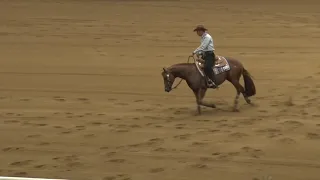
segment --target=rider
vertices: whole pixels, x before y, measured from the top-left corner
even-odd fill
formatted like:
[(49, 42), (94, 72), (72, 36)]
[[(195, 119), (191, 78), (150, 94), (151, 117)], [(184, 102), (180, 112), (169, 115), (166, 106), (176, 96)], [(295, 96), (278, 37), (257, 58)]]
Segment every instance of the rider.
[(201, 37), (201, 45), (191, 54), (193, 55), (195, 54), (200, 55), (202, 52), (203, 59), (205, 60), (204, 67), (204, 71), (206, 75), (209, 79), (209, 87), (217, 88), (218, 87), (215, 82), (215, 78), (214, 76), (213, 69), (212, 69), (215, 63), (215, 57), (213, 40), (211, 36), (207, 33), (207, 29), (202, 25), (198, 25), (194, 30), (197, 34), (197, 35)]

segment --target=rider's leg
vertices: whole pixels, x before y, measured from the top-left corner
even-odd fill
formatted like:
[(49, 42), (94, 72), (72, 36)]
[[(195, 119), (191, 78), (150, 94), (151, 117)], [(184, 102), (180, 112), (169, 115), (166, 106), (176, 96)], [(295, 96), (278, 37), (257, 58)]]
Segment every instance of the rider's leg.
[(213, 69), (214, 59), (214, 54), (212, 53), (206, 53), (205, 58), (204, 56), (205, 64), (204, 70), (206, 75), (214, 84), (214, 86), (216, 86), (215, 84), (215, 80), (213, 71), (212, 67)]
[(216, 56), (214, 52), (213, 53), (213, 65), (215, 65), (216, 61)]

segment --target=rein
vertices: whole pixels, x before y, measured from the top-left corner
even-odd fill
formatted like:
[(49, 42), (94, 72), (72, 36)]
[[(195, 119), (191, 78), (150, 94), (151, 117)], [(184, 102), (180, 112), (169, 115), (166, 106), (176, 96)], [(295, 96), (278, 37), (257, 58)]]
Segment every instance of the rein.
[[(172, 90), (177, 88), (181, 83), (183, 80), (184, 79), (180, 79), (180, 80), (177, 85), (175, 85), (172, 89)], [(194, 63), (196, 61), (194, 57), (195, 56), (190, 55), (188, 58), (187, 63), (191, 62), (190, 61), (190, 58), (193, 58)]]

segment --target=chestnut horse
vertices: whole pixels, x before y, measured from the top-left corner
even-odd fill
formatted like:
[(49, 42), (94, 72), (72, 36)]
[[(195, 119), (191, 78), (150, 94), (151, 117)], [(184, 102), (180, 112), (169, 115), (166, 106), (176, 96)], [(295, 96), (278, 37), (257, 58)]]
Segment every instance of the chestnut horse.
[[(173, 88), (172, 88), (175, 78), (180, 78), (186, 81), (188, 85), (192, 90), (196, 98), (197, 108), (198, 114), (201, 114), (201, 106), (216, 108), (216, 104), (205, 102), (203, 99), (208, 88), (206, 78), (202, 75), (201, 70), (195, 60), (195, 63), (183, 63), (175, 64), (167, 68), (163, 68), (162, 76), (164, 81), (164, 87), (166, 92), (170, 92)], [(233, 111), (238, 111), (238, 100), (241, 92), (244, 97), (245, 101), (249, 104), (251, 104), (249, 97), (256, 95), (256, 90), (255, 85), (252, 79), (250, 74), (244, 67), (241, 62), (235, 59), (231, 58), (224, 58), (229, 66), (230, 68), (224, 71), (216, 73), (215, 77), (215, 81), (218, 86), (227, 80), (232, 83), (236, 90), (236, 96), (234, 102)], [(244, 88), (239, 81), (242, 74), (244, 81)]]

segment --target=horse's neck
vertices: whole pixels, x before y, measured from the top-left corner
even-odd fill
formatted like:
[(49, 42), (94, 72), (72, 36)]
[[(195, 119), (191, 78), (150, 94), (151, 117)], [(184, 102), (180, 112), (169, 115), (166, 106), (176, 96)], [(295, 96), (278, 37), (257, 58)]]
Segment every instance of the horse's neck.
[(186, 79), (189, 71), (190, 71), (191, 67), (191, 64), (177, 64), (172, 66), (171, 65), (170, 70), (173, 75), (173, 76), (178, 77), (184, 79)]

